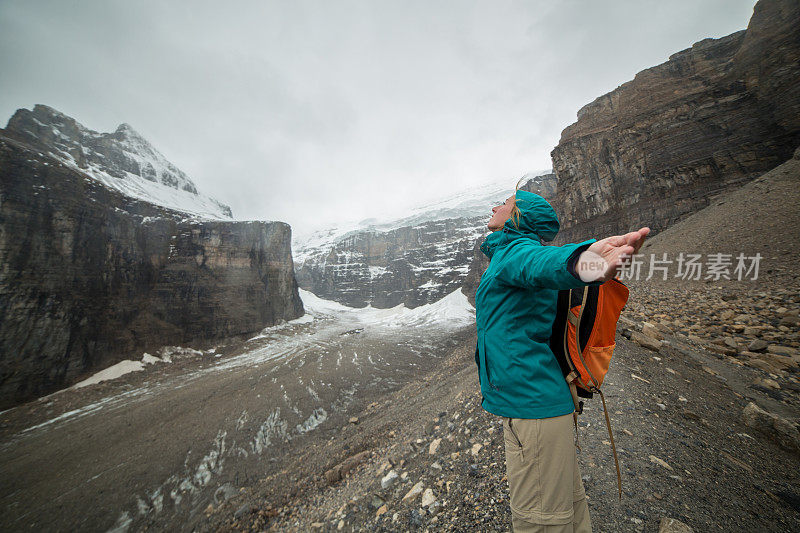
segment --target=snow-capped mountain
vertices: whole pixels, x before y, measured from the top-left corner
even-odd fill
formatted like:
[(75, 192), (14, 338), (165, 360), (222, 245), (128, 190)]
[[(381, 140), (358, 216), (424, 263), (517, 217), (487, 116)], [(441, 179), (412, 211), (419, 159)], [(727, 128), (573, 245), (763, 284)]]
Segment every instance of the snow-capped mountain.
[(213, 198), (200, 194), (192, 181), (128, 124), (122, 124), (112, 133), (100, 133), (87, 128), (72, 118), (50, 107), (39, 104), (33, 110), (19, 109), (9, 121), (6, 130), (41, 148), (63, 163), (128, 196), (204, 218), (221, 219), (232, 219), (231, 209)]
[[(491, 215), (491, 208), (512, 194), (515, 182), (504, 179), (421, 205), (400, 218), (384, 221), (369, 219), (357, 224), (333, 226), (296, 240), (292, 247), (298, 285), (322, 297), (355, 307), (371, 306), (379, 308), (393, 307), (402, 304), (412, 308), (434, 302), (458, 289), (466, 277), (475, 252), (476, 245), (488, 231), (486, 225)], [(525, 189), (544, 195), (551, 194), (555, 188), (555, 176), (549, 171), (526, 174), (522, 180)]]

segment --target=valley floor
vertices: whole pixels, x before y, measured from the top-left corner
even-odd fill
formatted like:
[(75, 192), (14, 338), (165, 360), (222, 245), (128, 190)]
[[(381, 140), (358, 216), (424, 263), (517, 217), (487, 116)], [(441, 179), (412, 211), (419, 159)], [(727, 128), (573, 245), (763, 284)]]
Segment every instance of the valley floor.
[(303, 295), (308, 316), (267, 330), (247, 341), (229, 343), (210, 353), (183, 350), (172, 351), (172, 363), (156, 363), (121, 377), (82, 388), (71, 388), (0, 414), (0, 531), (84, 531), (191, 530), (205, 518), (203, 511), (217, 506), (265, 477), (279, 473), (293, 458), (315, 447), (327, 450), (327, 441), (340, 438), (350, 416), (361, 411), (373, 401), (427, 375), (440, 357), (455, 348), (474, 320), (465, 297), (458, 291), (437, 303), (413, 309), (353, 309)]

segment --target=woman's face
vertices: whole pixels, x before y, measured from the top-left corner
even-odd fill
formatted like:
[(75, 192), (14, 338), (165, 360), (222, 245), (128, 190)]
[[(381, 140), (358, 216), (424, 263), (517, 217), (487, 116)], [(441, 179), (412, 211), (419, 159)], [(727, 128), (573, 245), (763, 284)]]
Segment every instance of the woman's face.
[(506, 199), (505, 203), (492, 208), (493, 215), (487, 225), (488, 229), (494, 232), (503, 228), (505, 221), (509, 219), (514, 203), (515, 196), (513, 195)]

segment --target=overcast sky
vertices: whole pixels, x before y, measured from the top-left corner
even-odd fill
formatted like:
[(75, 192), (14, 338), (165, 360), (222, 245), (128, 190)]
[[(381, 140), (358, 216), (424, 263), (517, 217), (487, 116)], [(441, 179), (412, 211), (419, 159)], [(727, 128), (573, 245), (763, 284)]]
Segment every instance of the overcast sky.
[(17, 108), (48, 104), (97, 131), (110, 131), (127, 121), (194, 180), (200, 190), (232, 206), (235, 218), (284, 220), (301, 232), (336, 221), (397, 215), (408, 206), (489, 181), (508, 179), (510, 188), (527, 171), (551, 167), (549, 154), (580, 107), (701, 39), (726, 35), (747, 27), (755, 0), (504, 1), (319, 1), (315, 2), (81, 1), (0, 0), (0, 122), (3, 126)]

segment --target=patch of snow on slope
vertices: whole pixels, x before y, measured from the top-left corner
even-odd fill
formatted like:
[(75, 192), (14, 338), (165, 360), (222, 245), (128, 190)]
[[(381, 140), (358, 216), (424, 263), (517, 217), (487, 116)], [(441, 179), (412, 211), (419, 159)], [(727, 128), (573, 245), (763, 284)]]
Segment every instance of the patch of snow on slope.
[(151, 364), (167, 362), (172, 362), (168, 359), (163, 359), (144, 353), (141, 361), (123, 360), (118, 363), (98, 372), (86, 379), (71, 386), (70, 389), (77, 389), (105, 381), (116, 379), (131, 372), (142, 371), (146, 365)]
[(355, 308), (346, 306), (337, 302), (323, 299), (304, 289), (298, 289), (306, 311), (316, 316), (325, 315), (347, 314), (367, 325), (390, 327), (402, 327), (431, 325), (456, 328), (473, 324), (475, 319), (474, 309), (460, 288), (437, 301), (411, 309), (402, 304), (388, 309), (381, 309), (368, 306), (364, 308)]
[(91, 163), (85, 168), (80, 168), (71, 155), (65, 152), (54, 153), (50, 153), (67, 166), (90, 177), (106, 186), (127, 196), (203, 218), (228, 220), (232, 219), (224, 211), (222, 204), (212, 198), (145, 179), (133, 173), (126, 172), (126, 178), (113, 177), (99, 165)]
[(269, 337), (272, 334), (295, 325), (304, 324), (313, 322), (314, 318), (312, 314), (308, 313), (308, 309), (306, 308), (307, 313), (298, 318), (275, 325), (266, 327), (257, 335), (248, 339), (248, 342), (263, 338)]
[(299, 288), (299, 294), (306, 312), (314, 316), (323, 315), (333, 315), (337, 313), (350, 313), (355, 311), (359, 311), (359, 309), (347, 306), (334, 301), (321, 298), (309, 291)]

